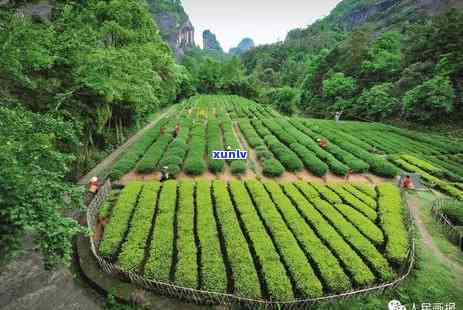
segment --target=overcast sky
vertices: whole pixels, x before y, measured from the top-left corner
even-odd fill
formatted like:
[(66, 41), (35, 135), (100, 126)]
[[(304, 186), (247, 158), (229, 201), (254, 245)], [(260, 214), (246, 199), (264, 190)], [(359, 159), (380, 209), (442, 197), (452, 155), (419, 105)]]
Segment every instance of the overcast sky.
[(195, 38), (196, 43), (202, 47), (202, 31), (209, 29), (215, 33), (224, 50), (228, 51), (230, 47), (234, 47), (245, 37), (251, 37), (257, 45), (276, 42), (284, 39), (288, 31), (292, 29), (305, 26), (326, 15), (333, 9), (340, 0), (323, 0), (319, 1), (301, 0), (182, 0), (185, 10), (190, 17), (196, 31)]

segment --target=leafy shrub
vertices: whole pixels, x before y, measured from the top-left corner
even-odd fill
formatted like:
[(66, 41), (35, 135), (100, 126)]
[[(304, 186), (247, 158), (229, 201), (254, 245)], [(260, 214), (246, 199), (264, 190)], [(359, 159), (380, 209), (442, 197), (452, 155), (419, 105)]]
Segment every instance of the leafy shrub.
[(290, 145), (290, 149), (292, 149), (301, 159), (307, 169), (317, 176), (322, 176), (326, 174), (328, 170), (328, 166), (310, 151), (302, 145), (297, 143), (295, 143)]
[(207, 138), (208, 160), (208, 166), (209, 170), (213, 173), (218, 173), (224, 171), (225, 162), (222, 160), (213, 159), (213, 151), (224, 150), (223, 144), (221, 140), (221, 130), (220, 125), (218, 121), (214, 119), (210, 119), (208, 122), (207, 133)]
[(451, 205), (442, 207), (442, 211), (452, 223), (453, 225), (458, 226), (463, 226), (463, 204), (453, 204)]
[(227, 278), (224, 261), (222, 252), (220, 246), (220, 241), (217, 232), (216, 220), (214, 216), (214, 209), (211, 197), (211, 185), (209, 181), (201, 180), (196, 183), (196, 188), (197, 224), (197, 233), (201, 250), (201, 257), (200, 272), (202, 280), (200, 288), (209, 291), (220, 292), (225, 293), (227, 289)]
[(195, 185), (193, 181), (181, 181), (179, 184), (177, 217), (177, 237), (176, 241), (177, 251), (177, 259), (175, 271), (175, 280), (180, 286), (194, 288), (198, 287), (198, 273), (197, 252), (194, 234), (194, 215), (195, 211), (194, 194), (194, 189)]
[(118, 263), (124, 270), (137, 272), (144, 259), (145, 253), (145, 245), (148, 239), (154, 213), (156, 205), (153, 203), (156, 199), (161, 186), (159, 182), (145, 183), (131, 221), (128, 235), (126, 240), (122, 246), (118, 259)]
[(343, 292), (351, 288), (350, 280), (343, 270), (337, 259), (319, 238), (294, 207), (289, 199), (283, 192), (280, 186), (275, 182), (265, 182), (264, 184), (272, 199), (275, 204), (280, 211), (285, 221), (297, 239), (305, 253), (315, 262), (322, 278), (331, 292)]
[(387, 261), (369, 240), (364, 237), (355, 227), (340, 214), (330, 205), (326, 202), (320, 199), (316, 199), (312, 201), (314, 205), (320, 212), (326, 216), (333, 225), (360, 254), (374, 269), (378, 274), (382, 280), (387, 281), (391, 280), (394, 275), (392, 269)]
[(360, 286), (364, 286), (373, 283), (375, 277), (368, 267), (358, 255), (339, 234), (312, 205), (304, 197), (292, 184), (288, 183), (283, 185), (283, 188), (286, 194), (291, 200), (305, 220), (312, 225), (318, 234), (336, 255), (344, 265), (352, 277), (353, 281)]
[(153, 231), (153, 237), (149, 251), (149, 258), (146, 263), (144, 272), (145, 278), (166, 282), (170, 281), (170, 272), (173, 261), (173, 255), (174, 251), (173, 247), (174, 235), (174, 218), (177, 193), (177, 182), (172, 180), (164, 182), (159, 197), (157, 214)]
[(99, 247), (100, 254), (104, 257), (111, 258), (115, 255), (123, 241), (127, 230), (132, 213), (135, 207), (138, 195), (142, 188), (142, 183), (137, 182), (130, 183), (122, 190), (115, 207), (113, 208), (112, 215), (108, 224), (106, 225), (103, 237)]
[(131, 146), (128, 149), (116, 162), (111, 169), (109, 176), (112, 180), (117, 180), (134, 168), (138, 160), (143, 156), (145, 152), (153, 143), (160, 135), (160, 129), (167, 123), (167, 119), (161, 119), (153, 128), (149, 130), (137, 141)]
[(213, 197), (217, 214), (217, 218), (222, 229), (228, 260), (233, 274), (235, 294), (239, 296), (258, 298), (262, 295), (258, 277), (250, 251), (245, 238), (242, 232), (231, 200), (225, 183), (220, 181), (213, 181)]
[(264, 141), (265, 140), (269, 148), (275, 155), (278, 159), (285, 167), (289, 171), (299, 171), (303, 169), (303, 164), (296, 154), (283, 144), (279, 142), (277, 138), (276, 139), (273, 135), (269, 135), (264, 137)]
[(245, 161), (241, 160), (236, 160), (232, 162), (230, 166), (232, 174), (241, 174), (245, 173), (247, 168), (246, 163)]
[[(367, 194), (366, 194), (352, 185), (350, 184), (346, 184), (343, 188), (360, 200), (373, 209), (377, 209), (377, 205), (376, 200)], [(367, 186), (369, 185), (363, 185), (370, 189), (376, 194), (374, 190), (374, 188)]]
[(366, 216), (371, 220), (374, 221), (377, 219), (377, 215), (375, 211), (370, 207), (344, 189), (343, 190), (342, 185), (329, 184), (329, 188), (336, 192), (345, 202), (353, 207), (362, 213)]
[(205, 127), (203, 123), (198, 123), (193, 127), (192, 134), (190, 145), (190, 149), (185, 162), (184, 167), (187, 174), (194, 175), (199, 175), (203, 174), (206, 169), (206, 165), (203, 158), (206, 147), (205, 140)]
[(395, 264), (401, 265), (405, 262), (409, 245), (408, 236), (403, 217), (404, 210), (403, 205), (398, 187), (389, 183), (381, 183), (377, 188), (379, 196), (378, 205), (380, 224), (384, 232), (386, 239), (386, 243), (385, 252), (388, 259)]
[[(245, 230), (250, 240), (263, 274), (271, 298), (275, 300), (289, 300), (294, 298), (290, 279), (287, 277), (285, 267), (281, 262), (280, 257), (258, 214), (248, 193), (243, 183), (236, 181), (230, 181), (230, 191), (235, 205), (245, 228)], [(281, 275), (276, 278), (275, 275)]]
[(281, 163), (278, 160), (274, 159), (266, 159), (268, 160), (264, 160), (262, 164), (263, 168), (263, 173), (265, 176), (272, 177), (278, 177), (282, 175), (285, 171), (285, 169)]
[(294, 280), (298, 288), (305, 296), (316, 297), (323, 295), (322, 286), (307, 260), (306, 256), (299, 246), (293, 235), (284, 221), (271, 199), (261, 182), (255, 181), (247, 181), (246, 185), (263, 220), (265, 225), (271, 228), (271, 234), (280, 253), (291, 253), (291, 255), (283, 255), (282, 258), (288, 268), (290, 274)]

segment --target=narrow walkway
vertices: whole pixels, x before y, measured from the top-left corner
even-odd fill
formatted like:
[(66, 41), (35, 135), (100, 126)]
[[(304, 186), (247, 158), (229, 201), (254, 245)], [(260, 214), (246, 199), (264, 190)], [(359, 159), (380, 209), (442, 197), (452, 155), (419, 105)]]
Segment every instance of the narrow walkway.
[(419, 232), (422, 237), (424, 245), (440, 260), (446, 265), (453, 269), (457, 273), (459, 274), (459, 278), (463, 286), (463, 266), (451, 259), (443, 253), (439, 249), (434, 242), (431, 235), (427, 229), (420, 216), (419, 209), (420, 211), (420, 203), (419, 199), (415, 198), (409, 198), (408, 203), (411, 213), (414, 219)]
[(161, 111), (159, 115), (147, 125), (142, 129), (135, 134), (130, 138), (123, 144), (107, 157), (96, 166), (89, 172), (78, 181), (78, 185), (84, 185), (88, 183), (90, 179), (94, 176), (100, 175), (102, 172), (113, 164), (123, 152), (124, 152), (135, 142), (139, 139), (149, 130), (154, 127), (159, 120), (163, 118), (172, 110), (174, 106), (170, 106), (170, 107), (163, 111)]

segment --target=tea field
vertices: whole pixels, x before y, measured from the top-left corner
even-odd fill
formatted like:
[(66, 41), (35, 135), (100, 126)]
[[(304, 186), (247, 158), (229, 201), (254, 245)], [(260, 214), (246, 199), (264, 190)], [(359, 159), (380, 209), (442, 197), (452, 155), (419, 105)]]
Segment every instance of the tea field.
[(213, 292), (228, 293), (247, 298), (283, 301), (334, 294), (393, 280), (406, 262), (409, 245), (409, 237), (404, 217), (405, 212), (399, 189), (390, 182), (375, 186), (343, 183), (329, 184), (298, 182), (280, 184), (274, 181), (261, 182), (256, 180), (223, 182), (219, 180), (179, 181), (171, 180), (164, 182), (130, 182), (121, 192), (115, 192), (100, 210), (99, 216), (107, 221), (99, 248), (100, 255), (126, 270), (138, 273), (146, 278)]
[[(295, 179), (310, 180), (301, 176), (301, 172), (312, 179), (319, 177), (321, 181), (329, 175), (343, 177), (347, 175), (374, 175), (385, 178), (395, 178), (401, 171), (419, 173), (427, 185), (458, 199), (463, 199), (463, 141), (443, 136), (426, 134), (377, 123), (320, 120), (281, 116), (271, 108), (237, 96), (196, 96), (177, 105), (169, 115), (161, 120), (119, 158), (109, 172), (109, 177), (115, 181), (132, 173), (130, 180), (143, 180), (146, 175), (158, 180), (161, 167), (167, 167), (171, 178), (180, 177), (200, 178), (207, 174), (214, 179), (228, 173), (232, 179), (277, 179), (283, 175), (295, 175)], [(247, 160), (235, 159), (219, 160), (213, 158), (213, 151), (238, 150), (248, 150)], [(320, 146), (319, 139), (329, 141), (325, 147)], [(179, 132), (173, 134), (177, 126)]]

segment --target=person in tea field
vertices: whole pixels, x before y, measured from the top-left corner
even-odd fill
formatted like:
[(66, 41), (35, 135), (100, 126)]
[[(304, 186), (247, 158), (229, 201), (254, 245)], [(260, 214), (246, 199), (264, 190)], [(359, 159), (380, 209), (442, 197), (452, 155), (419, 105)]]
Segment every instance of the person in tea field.
[(401, 187), (405, 189), (413, 189), (414, 187), (414, 186), (411, 176), (407, 175), (402, 181)]
[(178, 135), (180, 130), (180, 126), (177, 122), (177, 124), (174, 130), (173, 135), (174, 133), (174, 137), (175, 139)]
[(165, 131), (165, 129), (166, 128), (162, 127), (160, 129), (160, 135), (164, 135)]
[(98, 191), (99, 185), (99, 181), (98, 177), (94, 176), (96, 177), (92, 177), (88, 183), (88, 189), (86, 201), (86, 204), (89, 204), (97, 193)]
[(324, 138), (319, 139), (317, 141), (319, 142), (319, 146), (324, 149), (328, 145), (328, 141)]
[(348, 181), (349, 181), (351, 176), (353, 173), (354, 172), (350, 169), (349, 169), (345, 177), (345, 180)]
[(169, 179), (169, 175), (168, 166), (164, 166), (161, 170), (161, 177), (160, 181), (163, 182)]

